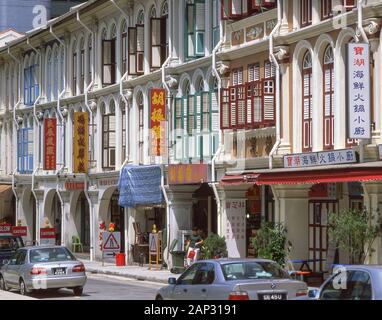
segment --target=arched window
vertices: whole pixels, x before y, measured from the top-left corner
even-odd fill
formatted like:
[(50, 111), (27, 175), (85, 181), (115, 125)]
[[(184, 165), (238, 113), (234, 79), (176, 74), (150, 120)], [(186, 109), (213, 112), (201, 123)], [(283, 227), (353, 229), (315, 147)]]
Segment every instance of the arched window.
[(102, 150), (103, 148), (102, 164), (104, 170), (115, 170), (115, 165), (116, 161), (115, 157), (116, 151), (116, 127), (115, 108), (115, 104), (113, 98), (110, 103), (108, 112), (105, 112), (102, 117), (103, 118), (102, 123)]
[(153, 5), (150, 10), (150, 18), (156, 18), (156, 10), (154, 5)]
[(137, 17), (137, 22), (135, 27), (128, 27), (128, 48), (129, 56), (128, 75), (140, 75), (144, 73), (144, 11), (140, 10)]
[(65, 50), (64, 47), (61, 47), (59, 55), (59, 70), (60, 68), (59, 75), (59, 82), (60, 94), (64, 89), (65, 84), (64, 80), (66, 71), (64, 65), (65, 67), (64, 50)]
[(205, 0), (185, 0), (186, 4), (185, 23), (186, 36), (185, 42), (186, 54), (186, 58), (195, 58), (204, 56), (205, 52)]
[(127, 71), (127, 62), (128, 64), (127, 56), (128, 52), (127, 41), (127, 37), (128, 29), (126, 21), (124, 21), (122, 29), (121, 52), (122, 70), (122, 74), (124, 75)]
[(312, 58), (309, 50), (305, 55), (303, 59), (302, 66), (302, 110), (303, 115), (302, 136), (302, 148), (304, 152), (312, 150)]
[(139, 164), (143, 164), (144, 162), (144, 105), (143, 96), (142, 92), (139, 92), (136, 99), (138, 111), (138, 135), (139, 133), (138, 142), (138, 158)]
[(9, 103), (9, 84), (10, 80), (9, 69), (9, 65), (6, 65), (5, 70), (5, 104), (7, 108), (10, 108)]
[(50, 101), (52, 100), (52, 65), (53, 61), (52, 52), (50, 49), (48, 49), (47, 58), (46, 81), (46, 85), (47, 84), (46, 88), (46, 92), (47, 100)]
[(53, 83), (53, 99), (56, 100), (57, 100), (58, 96), (59, 84), (58, 85), (59, 79), (60, 76), (64, 77), (62, 76), (64, 75), (59, 75), (59, 71), (58, 73), (59, 67), (59, 55), (57, 47), (56, 47), (53, 52), (53, 77), (52, 81)]
[(80, 94), (83, 94), (84, 92), (85, 80), (85, 41), (86, 40), (82, 39), (80, 45), (80, 81), (79, 85), (80, 89)]
[(329, 150), (334, 148), (334, 84), (334, 56), (332, 47), (328, 46), (324, 52), (323, 63), (323, 112), (324, 116), (323, 123), (323, 133), (324, 149)]
[(91, 34), (88, 38), (88, 56), (87, 67), (88, 77), (87, 82), (88, 86), (91, 82), (92, 80), (92, 75), (93, 57), (93, 49), (92, 36)]
[(33, 120), (31, 116), (29, 117), (25, 114), (22, 125), (19, 127), (18, 136), (17, 156), (18, 162), (18, 171), (23, 174), (33, 173)]
[(38, 59), (38, 55), (33, 54), (32, 52), (31, 56), (25, 56), (24, 61), (24, 104), (29, 106), (34, 104), (36, 100), (39, 95), (39, 74), (38, 67), (39, 69)]
[(125, 102), (122, 100), (120, 100), (119, 104), (121, 111), (122, 117), (121, 122), (122, 120), (122, 141), (122, 147), (121, 160), (122, 162), (126, 159), (127, 155), (127, 148), (126, 150), (127, 145), (126, 143), (127, 139), (126, 135), (127, 121), (126, 109)]
[(156, 11), (153, 5), (150, 12), (150, 26), (151, 30), (150, 45), (151, 49), (150, 56), (150, 65), (151, 69), (156, 69), (161, 67), (166, 59), (168, 55), (168, 29), (168, 6), (166, 1), (162, 6), (159, 17), (156, 17)]
[(75, 96), (77, 92), (77, 45), (76, 41), (73, 42), (72, 53), (72, 95)]
[(113, 25), (111, 31), (110, 35), (110, 39), (107, 39), (106, 28), (103, 32), (102, 37), (102, 82), (103, 86), (113, 85), (116, 81), (116, 32), (115, 25)]

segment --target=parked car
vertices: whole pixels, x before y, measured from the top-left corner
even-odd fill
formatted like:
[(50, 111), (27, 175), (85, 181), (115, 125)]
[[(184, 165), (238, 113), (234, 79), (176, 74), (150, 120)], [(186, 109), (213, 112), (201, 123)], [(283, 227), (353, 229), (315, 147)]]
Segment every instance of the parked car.
[(10, 236), (4, 235), (0, 235), (0, 267), (5, 263), (3, 262), (8, 260), (15, 254), (16, 250), (22, 247), (24, 247), (23, 239), (19, 236), (14, 236), (8, 235)]
[(26, 247), (18, 249), (14, 256), (0, 269), (0, 289), (4, 290), (13, 289), (18, 289), (22, 295), (30, 294), (33, 290), (54, 289), (66, 288), (73, 289), (74, 295), (82, 295), (84, 286), (87, 279), (83, 263), (77, 260), (74, 256), (66, 247), (60, 246), (35, 246), (31, 247)]
[(334, 273), (324, 282), (320, 288), (312, 288), (309, 292), (307, 300), (382, 300), (382, 266), (372, 265), (353, 265), (351, 266), (344, 266)]
[(169, 278), (169, 284), (158, 291), (156, 296), (156, 300), (170, 299), (181, 300), (285, 300), (307, 295), (307, 286), (305, 282), (291, 279), (286, 271), (285, 271), (274, 261), (262, 259), (220, 259), (216, 260), (202, 260), (195, 263), (184, 272), (178, 279), (174, 278)]

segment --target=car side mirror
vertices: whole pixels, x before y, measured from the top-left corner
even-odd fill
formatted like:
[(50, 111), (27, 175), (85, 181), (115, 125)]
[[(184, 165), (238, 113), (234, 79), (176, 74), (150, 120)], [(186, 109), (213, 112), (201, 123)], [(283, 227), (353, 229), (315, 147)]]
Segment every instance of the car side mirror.
[(168, 284), (171, 285), (176, 285), (177, 283), (177, 279), (173, 277), (170, 277), (168, 280)]

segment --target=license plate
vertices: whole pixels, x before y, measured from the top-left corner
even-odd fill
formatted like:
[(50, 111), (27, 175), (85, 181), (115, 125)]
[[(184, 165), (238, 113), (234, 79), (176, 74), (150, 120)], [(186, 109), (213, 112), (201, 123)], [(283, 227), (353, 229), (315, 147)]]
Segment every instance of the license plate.
[(53, 274), (56, 275), (66, 275), (66, 268), (53, 268)]
[(258, 294), (259, 300), (266, 300), (270, 301), (277, 300), (285, 300), (287, 299), (287, 295), (284, 293), (273, 293), (269, 294)]

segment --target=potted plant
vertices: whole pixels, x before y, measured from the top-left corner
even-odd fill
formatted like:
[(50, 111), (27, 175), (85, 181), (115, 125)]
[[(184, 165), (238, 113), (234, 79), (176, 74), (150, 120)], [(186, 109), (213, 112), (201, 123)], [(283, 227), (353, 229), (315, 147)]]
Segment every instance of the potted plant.
[(211, 234), (203, 241), (202, 250), (201, 249), (203, 259), (212, 259), (223, 258), (228, 256), (227, 248), (225, 238), (220, 236), (216, 234)]
[(284, 225), (279, 223), (262, 222), (261, 227), (257, 232), (253, 240), (253, 244), (256, 255), (261, 258), (268, 259), (272, 260), (278, 263), (280, 266), (285, 267), (287, 261), (286, 261), (291, 249), (291, 242), (287, 240), (286, 235), (287, 231)]

